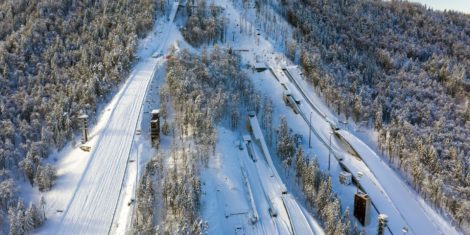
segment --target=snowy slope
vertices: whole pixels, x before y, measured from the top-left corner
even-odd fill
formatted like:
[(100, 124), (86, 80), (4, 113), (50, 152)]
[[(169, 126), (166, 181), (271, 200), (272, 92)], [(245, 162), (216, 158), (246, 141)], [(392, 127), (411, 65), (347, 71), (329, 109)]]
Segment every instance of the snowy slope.
[[(409, 227), (410, 233), (421, 234), (455, 234), (458, 232), (451, 226), (439, 215), (429, 207), (419, 195), (411, 189), (403, 181), (386, 163), (382, 161), (378, 155), (362, 141), (346, 130), (341, 130), (337, 132), (356, 152), (361, 157), (362, 161), (356, 162), (356, 165), (351, 164), (354, 160), (352, 155), (345, 153), (337, 142), (333, 142), (332, 146), (337, 153), (347, 158), (343, 163), (350, 166), (352, 174), (356, 176), (359, 170), (366, 175), (365, 180), (361, 180), (361, 185), (367, 188), (366, 192), (370, 194), (371, 198), (380, 209), (381, 213), (385, 213), (392, 217), (390, 227), (397, 232), (404, 226)], [(301, 92), (311, 109), (315, 110), (320, 116), (316, 117), (313, 126), (315, 131), (326, 141), (329, 130), (321, 127), (327, 126), (331, 123), (337, 123), (334, 117), (328, 116), (321, 118), (324, 114), (315, 104), (305, 91), (297, 82), (300, 77), (299, 70), (293, 67), (289, 67), (286, 71), (292, 81)], [(402, 219), (406, 224), (396, 223)], [(391, 202), (392, 206), (385, 206), (387, 202)], [(369, 179), (374, 183), (370, 185), (365, 185), (369, 183)]]
[[(124, 182), (127, 192), (135, 187), (133, 178), (139, 175), (134, 172), (130, 179), (126, 178), (130, 153), (139, 154), (143, 150), (135, 150), (133, 146), (135, 133), (140, 121), (139, 117), (145, 97), (145, 92), (156, 71), (164, 63), (162, 58), (150, 58), (152, 54), (157, 57), (162, 55), (169, 42), (174, 40), (175, 26), (171, 23), (177, 12), (177, 7), (175, 3), (170, 12), (170, 21), (161, 27), (164, 38), (155, 37), (143, 42), (152, 50), (142, 50), (139, 54), (143, 60), (139, 62), (112, 103), (109, 114), (105, 115), (99, 130), (89, 144), (92, 148), (92, 153), (84, 155), (81, 163), (75, 163), (76, 151), (72, 151), (71, 157), (61, 163), (71, 165), (60, 169), (58, 174), (76, 164), (80, 166), (78, 170), (60, 182), (61, 185), (71, 184), (63, 195), (53, 191), (45, 197), (50, 201), (48, 213), (52, 218), (40, 233), (47, 234), (104, 234), (108, 233), (119, 234), (125, 232), (122, 228), (111, 230), (116, 215), (120, 217), (118, 221), (129, 224), (130, 209), (126, 207), (128, 199), (132, 197), (130, 192), (123, 197), (122, 187)], [(233, 142), (240, 138), (239, 134), (220, 128), (217, 155), (203, 175), (205, 192), (202, 213), (209, 222), (209, 234), (230, 234), (242, 227), (245, 234), (323, 234), (322, 229), (291, 193), (283, 194), (285, 186), (274, 165), (256, 119), (251, 121), (254, 128), (254, 139), (257, 143), (252, 147), (258, 161), (256, 163), (251, 160), (246, 148), (237, 152)], [(390, 215), (389, 229), (398, 234), (404, 226), (409, 227), (412, 234), (456, 234), (455, 229), (439, 216), (386, 165), (374, 151), (349, 132), (339, 132), (352, 145), (362, 158), (358, 159), (345, 151), (339, 139), (333, 138), (331, 148), (336, 155), (344, 158), (341, 164), (345, 165), (356, 178), (359, 171), (365, 175), (360, 181), (362, 186), (371, 197), (378, 211)], [(228, 42), (235, 48), (247, 48), (251, 53), (241, 54), (244, 61), (254, 62), (260, 58), (273, 68), (272, 72), (296, 98), (302, 99), (300, 107), (304, 121), (310, 112), (314, 121), (312, 125), (316, 135), (313, 140), (325, 145), (317, 153), (326, 156), (331, 129), (330, 123), (337, 123), (337, 119), (316, 96), (294, 81), (302, 79), (296, 68), (287, 67), (293, 78), (289, 78), (283, 69), (290, 62), (276, 51), (280, 50), (267, 40), (261, 39), (257, 46), (254, 35), (236, 34), (236, 42)], [(227, 8), (227, 14), (236, 19), (240, 19), (240, 14), (230, 2), (222, 0), (218, 3)], [(298, 116), (287, 121), (307, 130), (309, 126)], [(272, 75), (272, 80), (262, 82), (271, 84), (263, 88), (283, 89)], [(275, 208), (279, 217), (272, 217), (269, 212), (269, 208)], [(280, 96), (272, 97), (279, 106), (284, 105)], [(237, 21), (233, 20), (228, 26), (235, 33)], [(256, 214), (259, 220), (253, 225), (248, 222)], [(54, 214), (56, 209), (64, 209), (63, 213)], [(348, 204), (350, 199), (343, 198)], [(278, 90), (272, 94), (283, 92)], [(335, 191), (345, 190), (336, 188)]]
[[(265, 156), (260, 159), (266, 159), (266, 162), (260, 161), (256, 162), (258, 173), (264, 182), (263, 185), (268, 196), (276, 207), (279, 218), (283, 219), (284, 223), (287, 223), (290, 228), (290, 232), (294, 234), (322, 234), (323, 230), (315, 230), (319, 226), (312, 226), (308, 217), (303, 212), (300, 205), (297, 202), (291, 195), (287, 193), (287, 190), (274, 165), (266, 143), (264, 137), (261, 133), (261, 129), (256, 116), (252, 117), (250, 115), (250, 126), (255, 137), (257, 145), (254, 149), (258, 155), (263, 154)], [(259, 147), (262, 151), (256, 151)], [(266, 163), (265, 167), (262, 167), (264, 163)], [(271, 181), (271, 183), (267, 182)]]
[[(380, 213), (386, 213), (390, 218), (389, 227), (394, 233), (400, 232), (403, 227), (409, 228), (409, 232), (415, 234), (457, 234), (456, 230), (451, 226), (435, 212), (425, 204), (423, 200), (405, 184), (389, 166), (384, 163), (374, 151), (348, 131), (343, 130), (336, 132), (340, 135), (347, 141), (358, 154), (363, 161), (355, 161), (353, 156), (346, 152), (337, 141), (332, 141), (332, 148), (336, 154), (345, 158), (343, 162), (349, 169), (356, 178), (359, 171), (366, 176), (360, 180), (361, 184), (371, 196), (372, 200), (379, 209)], [(315, 111), (314, 118), (315, 122), (312, 123), (313, 129), (326, 145), (331, 129), (328, 125), (337, 123), (334, 117), (325, 115), (305, 92), (298, 83), (299, 75), (299, 71), (291, 67), (285, 70), (289, 76), (290, 80), (299, 90), (309, 107), (301, 107), (307, 111)]]
[(145, 94), (146, 89), (155, 72), (157, 65), (162, 62), (162, 59), (154, 59), (152, 58), (139, 64), (129, 78), (130, 82), (125, 88), (124, 92), (112, 114), (108, 123), (94, 149), (90, 161), (68, 206), (64, 211), (64, 215), (56, 230), (57, 234), (106, 234), (110, 229), (114, 215), (115, 208), (120, 194), (122, 180), (124, 176), (132, 143)]
[[(345, 159), (340, 163), (349, 169), (353, 175), (357, 177), (360, 171), (364, 176), (360, 180), (361, 185), (370, 196), (379, 213), (385, 213), (389, 215), (389, 227), (393, 233), (400, 234), (403, 227), (407, 227), (412, 234), (457, 234), (456, 230), (446, 221), (428, 206), (424, 202), (415, 192), (411, 191), (401, 179), (385, 164), (379, 164), (369, 165), (368, 160), (363, 161), (349, 154), (343, 143), (332, 134), (331, 124), (340, 125), (338, 119), (303, 80), (299, 88), (289, 77), (287, 82), (281, 71), (284, 67), (285, 72), (290, 72), (295, 79), (300, 79), (299, 70), (288, 65), (292, 64), (281, 52), (282, 48), (276, 47), (268, 37), (262, 38), (265, 34), (261, 31), (261, 36), (252, 35), (248, 33), (239, 33), (234, 36), (236, 42), (228, 42), (235, 48), (242, 48), (249, 51), (240, 53), (244, 62), (250, 65), (257, 63), (264, 63), (272, 66), (271, 80), (262, 80), (268, 76), (260, 76), (261, 80), (257, 86), (260, 91), (269, 91), (268, 95), (273, 98), (276, 106), (283, 105), (281, 94), (286, 88), (301, 100), (300, 108), (303, 114), (287, 119), (290, 126), (299, 127), (308, 129), (308, 116), (312, 114), (312, 128), (315, 134), (313, 141), (319, 141), (322, 146), (313, 152), (320, 155), (322, 163), (328, 154), (330, 134), (332, 138), (331, 151), (339, 158)], [(238, 9), (227, 3), (227, 13), (234, 19), (242, 18)], [(256, 21), (254, 14), (245, 17), (251, 24), (263, 24)], [(377, 226), (373, 224), (368, 226), (367, 230), (374, 231)], [(341, 196), (343, 201), (351, 202), (351, 198)], [(304, 125), (298, 122), (300, 115), (303, 119)], [(394, 178), (399, 181), (392, 182), (387, 178)], [(302, 97), (301, 93), (306, 93), (307, 98)], [(231, 31), (238, 32), (235, 26)], [(343, 186), (334, 190), (341, 191)], [(354, 143), (360, 147), (363, 143)], [(235, 19), (235, 23), (240, 23)], [(284, 83), (281, 87), (279, 83)], [(274, 93), (272, 89), (277, 89)]]
[[(356, 137), (346, 130), (337, 131), (354, 149), (365, 163), (371, 170), (376, 178), (380, 181), (382, 186), (401, 213), (404, 218), (410, 225), (416, 234), (432, 234), (439, 230), (441, 234), (454, 234), (457, 232), (434, 211), (413, 191), (399, 177), (373, 150)], [(403, 200), (405, 198), (408, 200)]]
[[(202, 213), (209, 223), (209, 229), (208, 234), (232, 234), (239, 228), (245, 232), (241, 234), (263, 234), (267, 235), (276, 234), (324, 234), (322, 228), (290, 194), (282, 194), (279, 188), (282, 184), (269, 166), (259, 145), (253, 142), (256, 140), (250, 138), (250, 142), (244, 142), (242, 150), (236, 144), (240, 138), (237, 134), (219, 126), (218, 141), (215, 157), (211, 159), (208, 169), (203, 174), (203, 208)], [(247, 150), (250, 144), (253, 148), (253, 152), (258, 160), (254, 163)], [(257, 220), (253, 223), (252, 214), (257, 214)], [(277, 216), (273, 217), (274, 212)]]
[[(86, 144), (92, 148), (91, 153), (84, 153), (79, 150), (69, 150), (58, 154), (60, 159), (58, 166), (59, 180), (53, 190), (44, 194), (48, 203), (46, 208), (48, 220), (45, 225), (36, 232), (40, 234), (99, 234), (116, 233), (123, 234), (130, 220), (131, 211), (127, 204), (132, 195), (137, 182), (138, 168), (129, 168), (128, 160), (137, 153), (142, 152), (141, 145), (134, 149), (136, 130), (140, 127), (143, 103), (150, 83), (154, 77), (158, 68), (162, 67), (164, 60), (162, 55), (168, 46), (169, 40), (174, 40), (176, 31), (172, 19), (168, 20), (158, 20), (150, 34), (140, 41), (138, 47), (138, 55), (140, 59), (123, 85), (100, 117), (98, 123), (91, 133), (91, 140)], [(169, 15), (174, 19), (177, 9), (177, 4), (173, 5)], [(117, 229), (113, 225), (114, 220), (124, 225)], [(160, 55), (159, 59), (150, 57), (157, 51)], [(162, 28), (166, 32), (159, 32)]]

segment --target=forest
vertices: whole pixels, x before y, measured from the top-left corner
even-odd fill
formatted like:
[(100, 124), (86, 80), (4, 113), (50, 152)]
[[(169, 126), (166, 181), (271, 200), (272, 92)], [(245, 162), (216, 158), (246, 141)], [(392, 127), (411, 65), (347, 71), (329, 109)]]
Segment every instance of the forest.
[[(470, 16), (452, 11), (437, 12), (420, 5), (398, 0), (253, 0), (258, 16), (264, 23), (256, 26), (282, 45), (288, 58), (301, 66), (305, 76), (328, 105), (344, 122), (355, 123), (360, 129), (373, 130), (381, 156), (431, 205), (465, 233), (470, 233), (470, 66)], [(36, 0), (0, 1), (0, 234), (27, 235), (45, 221), (45, 200), (26, 202), (20, 195), (20, 187), (35, 187), (42, 192), (50, 190), (57, 178), (57, 172), (48, 156), (69, 144), (75, 145), (79, 115), (88, 114), (95, 123), (100, 104), (109, 100), (137, 60), (136, 47), (138, 42), (152, 27), (156, 18), (164, 15), (166, 0), (109, 1), (105, 0), (72, 0), (56, 1)], [(241, 128), (247, 111), (256, 111), (268, 141), (288, 175), (292, 169), (308, 209), (319, 219), (327, 234), (360, 234), (356, 226), (351, 225), (349, 208), (341, 208), (340, 200), (331, 189), (331, 177), (320, 170), (316, 157), (305, 156), (302, 149), (297, 147), (284, 117), (272, 117), (272, 102), (255, 91), (252, 82), (242, 69), (241, 59), (229, 48), (222, 48), (215, 44), (226, 41), (226, 19), (221, 8), (202, 0), (193, 8), (188, 0), (184, 9), (185, 25), (180, 28), (182, 35), (201, 55), (174, 48), (166, 58), (166, 83), (159, 90), (163, 138), (171, 140), (170, 148), (159, 150), (145, 167), (136, 191), (136, 206), (132, 229), (134, 234), (203, 234), (208, 226), (200, 214), (201, 184), (200, 174), (214, 153), (217, 141), (217, 126), (222, 125), (233, 130)], [(295, 28), (291, 39), (286, 26), (280, 24), (275, 15), (263, 10), (270, 5)], [(273, 118), (280, 118), (280, 127), (273, 127)], [(242, 0), (244, 7), (251, 7), (251, 1)]]
[(308, 79), (327, 104), (345, 120), (351, 120), (366, 128), (375, 129), (380, 150), (387, 159), (422, 196), (443, 214), (451, 217), (455, 225), (470, 233), (470, 164), (470, 70), (470, 16), (452, 11), (439, 12), (428, 9), (422, 5), (401, 1), (336, 0), (332, 1), (308, 0), (301, 1), (283, 0), (269, 1), (282, 16), (295, 27), (294, 42), (286, 39), (286, 54), (302, 67)]
[(190, 1), (186, 1), (186, 12), (185, 16), (187, 17), (186, 24), (182, 30), (182, 34), (187, 41), (194, 46), (200, 46), (204, 43), (215, 43), (218, 41), (224, 41), (226, 18), (221, 14), (222, 9), (214, 4), (213, 1), (208, 7), (205, 0), (199, 1), (198, 7), (194, 8), (190, 6)]
[[(106, 100), (116, 87), (127, 75), (135, 59), (137, 40), (144, 35), (153, 25), (155, 17), (163, 11), (166, 1), (162, 0), (114, 1), (87, 1), (73, 0), (57, 1), (35, 0), (21, 0), (17, 1), (0, 1), (0, 197), (0, 233), (8, 233), (5, 229), (10, 228), (10, 234), (28, 234), (31, 229), (41, 224), (44, 218), (37, 216), (35, 211), (44, 210), (33, 205), (26, 208), (18, 194), (18, 188), (23, 180), (42, 191), (49, 190), (52, 186), (56, 177), (55, 169), (46, 158), (51, 152), (61, 148), (72, 139), (79, 124), (77, 117), (84, 113), (96, 118), (98, 104)], [(24, 224), (25, 218), (35, 220)]]

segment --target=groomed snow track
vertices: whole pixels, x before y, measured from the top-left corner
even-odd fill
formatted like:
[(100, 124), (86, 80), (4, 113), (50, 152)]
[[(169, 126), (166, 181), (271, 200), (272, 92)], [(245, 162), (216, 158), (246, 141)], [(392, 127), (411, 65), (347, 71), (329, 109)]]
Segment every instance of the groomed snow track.
[[(113, 222), (121, 195), (122, 187), (125, 177), (129, 158), (139, 122), (144, 100), (150, 83), (154, 76), (156, 71), (164, 62), (163, 52), (168, 43), (168, 32), (165, 39), (161, 42), (156, 52), (158, 56), (148, 57), (138, 63), (123, 86), (122, 91), (118, 93), (119, 97), (116, 105), (112, 112), (110, 117), (98, 138), (96, 145), (92, 150), (90, 159), (85, 169), (56, 229), (54, 234), (109, 234), (112, 230)], [(178, 9), (178, 3), (173, 3), (165, 30), (170, 31)]]
[(264, 155), (264, 158), (257, 157), (260, 159), (264, 159), (267, 167), (268, 167), (271, 177), (267, 176), (258, 164), (263, 164), (264, 161), (258, 161), (256, 169), (260, 175), (260, 179), (273, 179), (273, 184), (268, 187), (266, 183), (262, 183), (267, 198), (271, 201), (271, 208), (277, 210), (277, 217), (282, 220), (287, 219), (286, 223), (289, 224), (290, 230), (289, 228), (290, 233), (295, 235), (310, 234), (324, 234), (324, 232), (315, 220), (309, 214), (305, 212), (292, 195), (288, 194), (286, 187), (282, 181), (275, 167), (260, 128), (258, 120), (256, 116), (251, 115), (249, 118), (250, 125), (254, 138), (254, 144), (256, 144), (255, 153)]
[(122, 181), (124, 177), (132, 144), (142, 105), (146, 94), (146, 90), (156, 70), (157, 66), (163, 60), (150, 58), (144, 62), (137, 65), (124, 86), (124, 91), (122, 92), (116, 107), (112, 110), (112, 114), (106, 126), (100, 136), (96, 146), (93, 150), (90, 160), (82, 176), (70, 202), (64, 212), (63, 218), (57, 228), (56, 234), (107, 234), (112, 224), (115, 210), (120, 194)]

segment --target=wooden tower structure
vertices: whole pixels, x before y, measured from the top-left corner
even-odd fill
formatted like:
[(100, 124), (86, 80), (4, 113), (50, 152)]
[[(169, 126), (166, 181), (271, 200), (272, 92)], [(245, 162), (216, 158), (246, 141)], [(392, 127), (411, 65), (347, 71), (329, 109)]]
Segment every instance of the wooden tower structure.
[(365, 193), (359, 191), (355, 194), (354, 201), (354, 215), (363, 226), (369, 224), (370, 219), (369, 218), (369, 213), (371, 204), (369, 196)]
[(151, 140), (152, 146), (156, 146), (158, 148), (160, 140), (160, 110), (158, 109), (154, 109), (156, 110), (152, 110), (151, 115), (151, 128), (150, 132), (151, 136)]
[(81, 140), (82, 144), (85, 144), (88, 140), (88, 115), (84, 114), (80, 116), (77, 118), (81, 121), (82, 125), (82, 136)]

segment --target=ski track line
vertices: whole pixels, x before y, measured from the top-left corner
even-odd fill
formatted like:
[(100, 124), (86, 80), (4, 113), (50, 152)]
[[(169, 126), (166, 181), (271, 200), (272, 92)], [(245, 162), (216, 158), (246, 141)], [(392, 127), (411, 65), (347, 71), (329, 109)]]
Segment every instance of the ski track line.
[[(135, 145), (134, 138), (135, 140), (135, 132), (132, 136), (131, 145), (128, 152), (127, 156), (125, 172), (124, 171), (124, 176), (121, 181), (118, 200), (116, 201), (116, 205), (115, 205), (111, 222), (108, 232), (108, 234), (111, 234), (112, 228), (114, 221), (117, 209), (118, 209), (119, 202), (121, 202), (122, 197), (122, 191), (123, 187), (126, 177), (129, 164), (129, 159), (131, 155), (133, 149)], [(151, 76), (150, 74), (150, 78), (147, 82), (145, 92), (143, 96), (143, 100), (147, 96), (150, 85), (155, 76), (156, 72), (161, 64), (161, 57), (154, 59), (157, 62), (153, 69)], [(143, 101), (139, 108), (137, 121), (135, 124), (134, 129), (135, 131), (140, 123), (141, 125), (141, 117), (143, 106)], [(138, 157), (138, 149), (136, 149), (137, 151), (136, 153)], [(152, 60), (152, 58), (149, 59)], [(135, 184), (134, 187), (136, 186)]]
[(118, 183), (124, 178), (128, 158), (135, 132), (135, 128), (145, 96), (145, 91), (157, 65), (157, 60), (151, 58), (136, 66), (117, 103), (100, 137), (77, 187), (57, 229), (55, 234), (76, 234), (93, 233), (106, 234), (112, 222), (116, 204), (119, 198), (122, 184)]
[[(82, 175), (81, 176), (72, 196), (72, 197), (66, 207), (60, 223), (61, 225), (63, 222), (63, 218), (65, 217), (69, 210), (71, 202), (73, 201), (78, 190), (82, 183), (84, 177), (89, 168), (91, 162), (96, 151), (96, 148), (93, 148), (91, 153), (91, 157), (89, 158), (86, 166)], [(116, 103), (117, 104), (119, 103), (123, 95), (127, 89), (127, 88), (131, 82), (131, 78), (130, 80), (126, 81), (121, 91), (120, 91), (116, 94), (119, 95), (118, 99)], [(111, 112), (110, 117), (103, 128), (103, 131), (107, 129), (109, 125), (111, 116), (113, 116), (115, 110), (117, 106), (116, 104), (112, 109)], [(100, 143), (104, 133), (102, 130), (98, 137), (97, 144), (99, 144)], [(133, 71), (130, 76), (135, 76), (133, 75), (135, 71)]]

